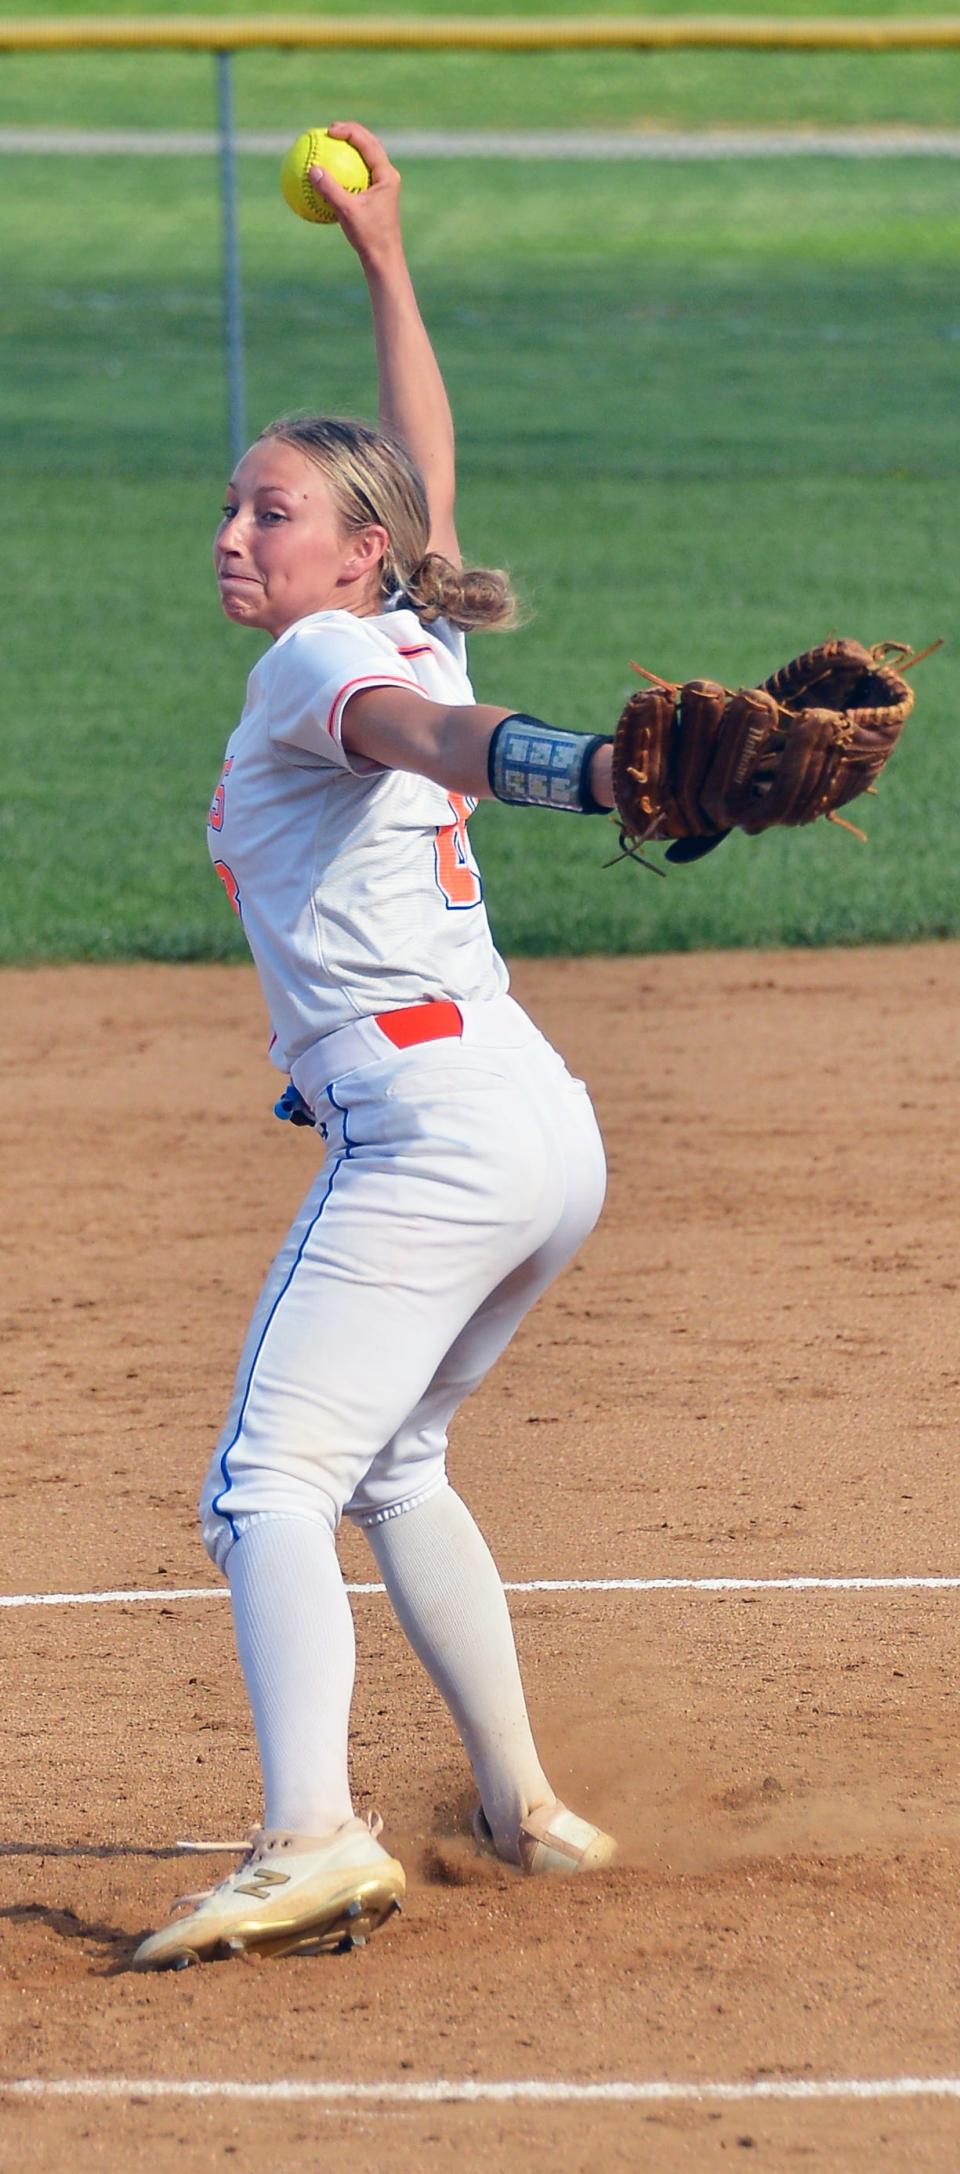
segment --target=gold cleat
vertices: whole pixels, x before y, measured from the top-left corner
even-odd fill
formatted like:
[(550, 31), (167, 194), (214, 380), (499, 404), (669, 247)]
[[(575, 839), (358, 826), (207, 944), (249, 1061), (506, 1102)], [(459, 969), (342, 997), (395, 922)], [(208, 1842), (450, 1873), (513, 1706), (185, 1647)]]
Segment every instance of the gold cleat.
[(476, 1807), (471, 1821), (474, 1836), (482, 1849), (518, 1866), (527, 1875), (550, 1873), (567, 1874), (602, 1869), (612, 1864), (617, 1857), (617, 1845), (613, 1837), (569, 1811), (558, 1799), (527, 1811), (520, 1826), (514, 1847), (509, 1853), (497, 1847), (482, 1805)]
[(343, 1952), (365, 1945), (369, 1935), (400, 1908), (406, 1885), (403, 1868), (378, 1843), (383, 1823), (375, 1813), (368, 1822), (353, 1818), (328, 1837), (314, 1838), (272, 1830), (255, 1830), (241, 1865), (210, 1891), (180, 1898), (170, 1923), (141, 1943), (132, 1959), (135, 1969), (179, 1967), (230, 1955), (275, 1957), (304, 1952)]

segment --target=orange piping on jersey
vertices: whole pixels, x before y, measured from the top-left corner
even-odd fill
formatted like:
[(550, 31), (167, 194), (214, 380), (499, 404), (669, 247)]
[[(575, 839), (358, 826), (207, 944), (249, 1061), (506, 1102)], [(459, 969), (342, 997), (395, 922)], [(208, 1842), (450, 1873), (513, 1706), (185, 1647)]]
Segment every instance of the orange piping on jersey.
[(414, 679), (403, 679), (395, 675), (375, 677), (364, 675), (355, 680), (347, 683), (341, 688), (330, 707), (326, 722), (326, 728), (331, 737), (336, 738), (335, 722), (337, 711), (342, 708), (353, 692), (368, 688), (373, 689), (385, 685), (397, 685), (417, 692), (427, 699), (425, 692)]

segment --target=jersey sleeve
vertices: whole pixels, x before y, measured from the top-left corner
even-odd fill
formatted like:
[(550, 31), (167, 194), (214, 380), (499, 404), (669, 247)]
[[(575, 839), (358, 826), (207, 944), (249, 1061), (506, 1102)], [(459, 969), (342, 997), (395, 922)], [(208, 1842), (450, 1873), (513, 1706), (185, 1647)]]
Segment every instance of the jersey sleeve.
[(423, 694), (412, 669), (391, 641), (348, 613), (332, 613), (295, 629), (278, 647), (271, 659), (270, 738), (277, 751), (291, 760), (331, 764), (357, 775), (376, 774), (380, 765), (348, 753), (342, 742), (343, 712), (351, 696), (363, 688), (394, 685)]

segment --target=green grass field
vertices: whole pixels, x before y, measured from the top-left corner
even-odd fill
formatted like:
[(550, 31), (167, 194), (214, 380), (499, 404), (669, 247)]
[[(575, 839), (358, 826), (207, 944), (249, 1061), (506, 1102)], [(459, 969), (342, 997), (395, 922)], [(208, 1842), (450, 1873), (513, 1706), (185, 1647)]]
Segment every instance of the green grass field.
[[(867, 124), (954, 126), (960, 105), (960, 52), (800, 53), (574, 51), (509, 54), (494, 52), (273, 51), (260, 48), (237, 54), (234, 66), (238, 126), (297, 131), (321, 118), (357, 114), (382, 132), (399, 127), (636, 127), (740, 122), (850, 125)], [(0, 125), (209, 127), (215, 120), (215, 74), (212, 59), (198, 52), (89, 52), (0, 55)], [(730, 0), (659, 0), (655, 12), (776, 16), (858, 14), (934, 17), (956, 13), (952, 0), (878, 0), (867, 9), (841, 7), (831, 0), (752, 0), (752, 5), (733, 6)], [(443, 0), (418, 0), (398, 16), (591, 15), (584, 0), (561, 0), (556, 7), (527, 0), (489, 9), (485, 0), (465, 0), (454, 8)], [(80, 0), (69, 6), (43, 0), (30, 11), (34, 17), (106, 14), (172, 15), (196, 12), (188, 0), (132, 10), (119, 0), (93, 11)], [(267, 16), (296, 10), (244, 0), (206, 13)], [(332, 8), (330, 13), (385, 16), (382, 0), (357, 0), (352, 9)], [(642, 12), (631, 0), (614, 0), (599, 12), (612, 16)], [(22, 15), (20, 7), (2, 0), (0, 18)]]
[[(732, 121), (847, 125), (913, 122), (951, 127), (960, 108), (960, 53), (946, 51), (889, 53), (579, 52), (556, 53), (270, 51), (240, 52), (235, 63), (237, 117), (240, 127), (290, 129), (291, 136), (320, 117), (356, 113), (377, 129), (424, 126), (576, 127), (686, 125)], [(211, 60), (200, 54), (86, 52), (76, 55), (0, 55), (0, 123), (205, 127), (214, 119), (214, 72)], [(656, 14), (746, 14), (766, 17), (860, 15), (933, 18), (956, 13), (955, 0), (873, 0), (858, 7), (821, 0), (657, 0)], [(397, 17), (630, 15), (644, 12), (634, 0), (607, 0), (599, 11), (578, 0), (421, 0), (396, 7)], [(155, 0), (137, 7), (111, 0), (94, 10), (85, 0), (34, 0), (33, 18), (103, 15), (173, 16), (198, 12), (238, 17), (315, 12), (276, 0), (241, 0), (197, 10), (189, 0)], [(357, 0), (322, 12), (359, 17), (390, 15), (380, 0)], [(17, 0), (0, 0), (0, 18), (23, 16)]]
[[(592, 731), (611, 722), (628, 687), (630, 657), (668, 674), (753, 679), (829, 630), (952, 644), (918, 671), (918, 710), (865, 818), (867, 847), (830, 828), (731, 842), (699, 868), (657, 879), (626, 865), (606, 868), (617, 838), (603, 823), (483, 807), (475, 819), (495, 933), (505, 949), (541, 952), (900, 940), (957, 933), (949, 681), (956, 646), (957, 436), (957, 164), (938, 160), (808, 161), (681, 165), (410, 163), (404, 182), (410, 256), (458, 414), (464, 547), (511, 567), (532, 614), (522, 631), (473, 643), (478, 692)], [(259, 644), (221, 622), (209, 570), (209, 541), (225, 481), (216, 182), (211, 161), (77, 159), (64, 173), (56, 223), (49, 217), (50, 161), (6, 157), (7, 247), (0, 386), (8, 476), (5, 771), (0, 957), (237, 957), (243, 944), (205, 857), (205, 809)], [(365, 294), (341, 237), (305, 228), (284, 210), (269, 160), (240, 161), (251, 429), (291, 405), (369, 414), (375, 399)], [(177, 57), (126, 63), (19, 60), (0, 66), (0, 121), (210, 123), (209, 63)], [(513, 121), (536, 79), (533, 122), (598, 120), (589, 85), (575, 114), (549, 88), (550, 61), (466, 63), (452, 108), (453, 59), (418, 61), (419, 93), (398, 60), (378, 62), (372, 106), (355, 60), (341, 57), (343, 101), (379, 124)], [(241, 90), (242, 123), (296, 128), (336, 109), (328, 61), (272, 56)], [(723, 55), (732, 76), (720, 99), (715, 56), (691, 56), (715, 120), (812, 117), (750, 104), (750, 60)], [(914, 99), (904, 58), (895, 63), (903, 120), (948, 120), (950, 60), (934, 56)], [(632, 107), (619, 55), (620, 95), (604, 119), (642, 122), (653, 62), (639, 62)], [(809, 59), (762, 56), (771, 86), (778, 68), (810, 70)], [(674, 122), (675, 74), (655, 117)], [(492, 112), (488, 68), (510, 89)]]

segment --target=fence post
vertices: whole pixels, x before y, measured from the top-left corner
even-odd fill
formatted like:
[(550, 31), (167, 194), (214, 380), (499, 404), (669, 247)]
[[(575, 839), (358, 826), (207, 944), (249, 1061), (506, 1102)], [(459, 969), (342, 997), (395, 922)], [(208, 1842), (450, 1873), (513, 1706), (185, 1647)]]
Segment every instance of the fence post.
[(235, 141), (233, 109), (232, 51), (222, 50), (216, 52), (218, 107), (220, 182), (222, 222), (223, 312), (227, 383), (227, 427), (229, 462), (232, 470), (247, 445), (243, 312), (238, 236)]

